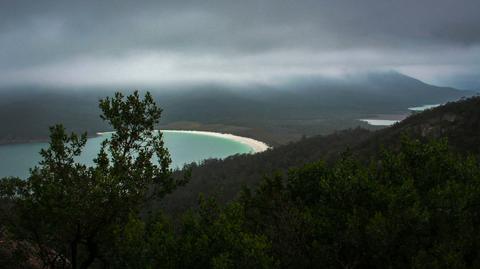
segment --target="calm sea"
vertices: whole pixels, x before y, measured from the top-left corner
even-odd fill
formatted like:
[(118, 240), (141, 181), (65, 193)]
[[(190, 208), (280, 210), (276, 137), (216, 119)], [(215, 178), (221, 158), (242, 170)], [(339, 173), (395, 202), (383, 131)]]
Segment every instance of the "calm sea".
[[(168, 132), (164, 133), (165, 146), (169, 149), (172, 159), (172, 168), (182, 167), (185, 163), (198, 162), (210, 158), (224, 158), (236, 154), (252, 153), (252, 148), (242, 143), (225, 138), (193, 133)], [(41, 159), (39, 153), (40, 149), (48, 147), (46, 143), (29, 143), (25, 144), (4, 145), (0, 146), (0, 178), (7, 176), (16, 176), (24, 178), (28, 176), (29, 172), (29, 168), (34, 167)], [(98, 152), (101, 142), (109, 135), (107, 134), (101, 136), (89, 139), (82, 154), (78, 161), (87, 164), (93, 164), (93, 160)]]

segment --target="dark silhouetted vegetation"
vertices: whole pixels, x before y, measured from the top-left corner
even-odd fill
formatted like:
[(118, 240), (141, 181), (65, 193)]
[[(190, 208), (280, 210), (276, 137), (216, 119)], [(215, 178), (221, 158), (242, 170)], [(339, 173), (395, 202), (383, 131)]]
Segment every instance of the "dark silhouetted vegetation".
[[(360, 129), (341, 132), (325, 137), (310, 138), (254, 156), (236, 156), (223, 161), (210, 161), (192, 169), (192, 182), (198, 180), (196, 172), (202, 169), (211, 176), (210, 181), (204, 174), (195, 186), (211, 187), (217, 176), (224, 177), (224, 183), (232, 182), (231, 196), (238, 185), (249, 185), (238, 189), (235, 197), (216, 199), (211, 195), (199, 197), (197, 205), (184, 210), (164, 211), (158, 207), (163, 198), (186, 180), (171, 176), (168, 153), (163, 147), (160, 134), (152, 130), (161, 112), (148, 94), (143, 100), (136, 93), (125, 98), (119, 94), (101, 101), (102, 116), (117, 132), (104, 144), (93, 167), (86, 167), (73, 161), (85, 142), (85, 135), (67, 134), (62, 126), (52, 127), (50, 147), (42, 152), (43, 160), (26, 181), (10, 178), (0, 180), (1, 217), (0, 236), (0, 265), (9, 267), (54, 268), (479, 268), (480, 264), (480, 166), (477, 156), (479, 144), (463, 145), (461, 135), (470, 136), (472, 130), (463, 130), (475, 121), (468, 116), (478, 112), (478, 97), (415, 115), (400, 124), (379, 132), (371, 132)], [(228, 179), (230, 169), (243, 172)], [(227, 165), (223, 174), (216, 175), (223, 164)], [(476, 143), (476, 135), (465, 143)], [(184, 189), (198, 194), (198, 189), (189, 188)], [(383, 148), (376, 143), (385, 143)]]
[(462, 157), (450, 151), (445, 141), (433, 141), (425, 143), (405, 138), (398, 152), (385, 151), (374, 161), (365, 164), (346, 153), (339, 160), (330, 165), (320, 161), (290, 171), (286, 177), (275, 175), (266, 177), (256, 190), (244, 189), (238, 199), (222, 207), (210, 199), (201, 199), (198, 209), (191, 210), (178, 220), (171, 221), (160, 215), (155, 218), (144, 220), (133, 216), (123, 233), (115, 251), (118, 256), (114, 259), (118, 268), (356, 268), (478, 268), (480, 264), (480, 217), (478, 213), (480, 209), (480, 167), (476, 158)]
[(0, 196), (8, 205), (9, 211), (4, 220), (7, 231), (18, 242), (28, 242), (31, 256), (38, 258), (44, 267), (53, 268), (88, 268), (95, 262), (107, 263), (105, 253), (111, 246), (115, 237), (115, 230), (124, 228), (131, 214), (138, 214), (149, 200), (162, 197), (173, 190), (181, 181), (174, 180), (171, 176), (169, 155), (163, 144), (161, 133), (153, 130), (159, 120), (161, 111), (148, 93), (142, 101), (137, 91), (132, 95), (125, 97), (118, 92), (114, 97), (100, 100), (100, 107), (103, 112), (102, 117), (115, 131), (109, 139), (104, 141), (93, 167), (88, 167), (75, 161), (75, 157), (79, 156), (86, 141), (86, 135), (67, 134), (63, 126), (57, 125), (51, 128), (50, 143), (48, 148), (41, 151), (42, 159), (39, 166), (32, 169), (29, 178), (24, 181), (13, 178), (4, 179), (1, 183)]
[(223, 160), (208, 160), (200, 165), (194, 164), (190, 166), (193, 177), (186, 187), (178, 190), (166, 199), (164, 205), (169, 211), (181, 211), (195, 205), (199, 193), (216, 195), (221, 202), (225, 202), (234, 198), (244, 185), (254, 187), (262, 180), (264, 175), (274, 172), (286, 173), (288, 169), (302, 166), (308, 163), (322, 159), (328, 162), (334, 161), (340, 157), (341, 153), (348, 150), (360, 160), (367, 161), (377, 156), (383, 148), (398, 150), (402, 135), (408, 135), (425, 142), (431, 139), (447, 138), (451, 150), (464, 154), (473, 154), (478, 156), (480, 152), (480, 97), (474, 97), (462, 101), (454, 102), (426, 111), (412, 115), (401, 122), (391, 127), (372, 132), (361, 128), (340, 131), (329, 135), (308, 137), (297, 142), (277, 147), (259, 154), (233, 156)]

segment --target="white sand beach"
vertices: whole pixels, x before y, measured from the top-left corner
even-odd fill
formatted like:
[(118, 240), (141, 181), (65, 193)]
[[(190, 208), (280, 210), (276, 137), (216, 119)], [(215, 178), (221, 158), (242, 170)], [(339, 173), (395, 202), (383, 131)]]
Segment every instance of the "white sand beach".
[(222, 133), (206, 131), (184, 130), (161, 130), (162, 132), (179, 133), (189, 133), (207, 135), (212, 136), (229, 139), (232, 140), (239, 142), (248, 146), (253, 149), (253, 153), (257, 153), (265, 151), (271, 147), (266, 144), (266, 143), (250, 138), (235, 135), (226, 133)]
[(369, 125), (376, 126), (390, 126), (395, 124), (396, 123), (400, 122), (400, 120), (393, 120), (375, 119), (359, 119), (359, 121), (365, 122), (369, 124)]
[[(178, 133), (189, 133), (205, 135), (212, 136), (229, 139), (232, 140), (239, 142), (248, 146), (253, 149), (253, 153), (257, 153), (265, 151), (271, 147), (265, 143), (251, 138), (239, 136), (227, 133), (223, 133), (206, 131), (184, 130), (160, 130), (161, 132)], [(98, 132), (97, 135), (101, 135), (111, 133), (113, 132)]]

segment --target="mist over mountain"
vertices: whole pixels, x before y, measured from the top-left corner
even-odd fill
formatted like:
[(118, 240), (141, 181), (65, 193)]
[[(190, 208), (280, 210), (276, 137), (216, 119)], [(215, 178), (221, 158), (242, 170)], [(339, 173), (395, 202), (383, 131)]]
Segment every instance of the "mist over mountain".
[(81, 0), (0, 0), (0, 268), (24, 269), (175, 268), (330, 268), (480, 268), (480, 0), (251, 0), (235, 1), (213, 0)]
[[(394, 72), (372, 73), (336, 79), (320, 77), (310, 77), (285, 83), (276, 87), (257, 84), (247, 87), (213, 84), (188, 88), (150, 89), (163, 110), (162, 125), (186, 129), (190, 128), (194, 123), (196, 127), (235, 132), (265, 139), (270, 143), (277, 144), (297, 139), (304, 135), (324, 134), (337, 130), (361, 125), (358, 119), (377, 114), (408, 114), (408, 107), (426, 104), (442, 103), (472, 95), (472, 92), (460, 91), (452, 88), (432, 86), (410, 77)], [(105, 130), (105, 126), (99, 119), (98, 99), (112, 94), (115, 89), (61, 89), (26, 87), (22, 88), (12, 87), (0, 90), (0, 140), (4, 143), (25, 141), (44, 140), (48, 134), (48, 127), (56, 123), (62, 123), (69, 129), (75, 131), (87, 131), (92, 135), (96, 132)]]

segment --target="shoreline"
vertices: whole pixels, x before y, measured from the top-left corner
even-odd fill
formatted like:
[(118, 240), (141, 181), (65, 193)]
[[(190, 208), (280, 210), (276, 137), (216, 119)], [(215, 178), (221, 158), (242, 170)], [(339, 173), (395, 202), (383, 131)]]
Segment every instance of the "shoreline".
[(375, 126), (381, 126), (388, 127), (400, 122), (402, 120), (395, 120), (377, 119), (359, 119), (359, 121), (367, 123), (368, 125)]
[[(252, 149), (253, 153), (258, 153), (263, 152), (271, 148), (269, 145), (261, 141), (252, 138), (235, 135), (228, 133), (215, 132), (207, 131), (185, 130), (158, 130), (162, 132), (175, 133), (187, 133), (205, 135), (216, 137), (223, 138), (235, 141), (243, 144), (248, 146)], [(95, 134), (100, 135), (106, 134), (113, 132), (98, 132)]]

